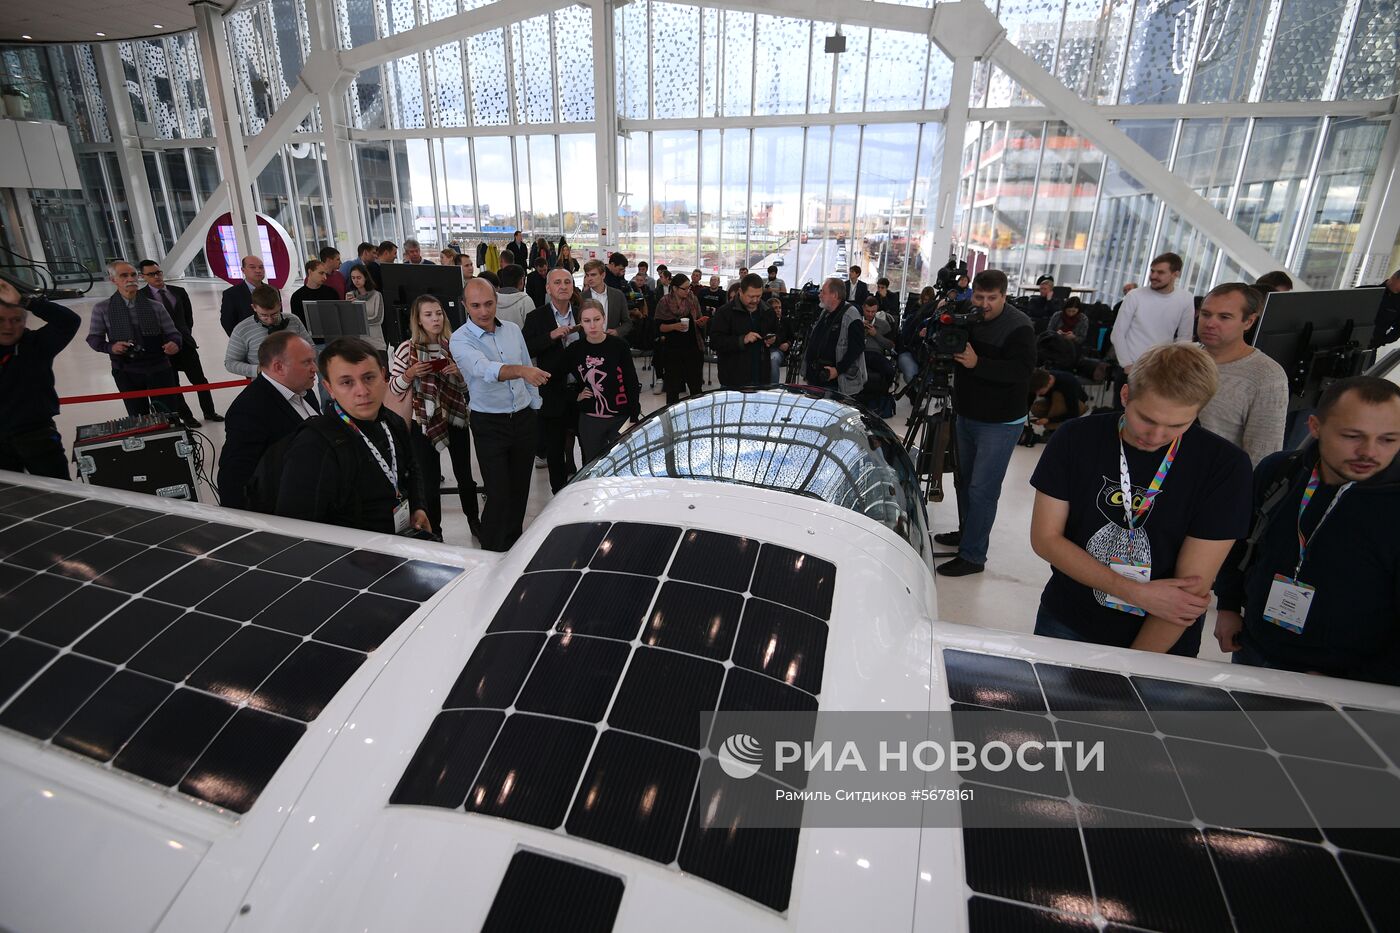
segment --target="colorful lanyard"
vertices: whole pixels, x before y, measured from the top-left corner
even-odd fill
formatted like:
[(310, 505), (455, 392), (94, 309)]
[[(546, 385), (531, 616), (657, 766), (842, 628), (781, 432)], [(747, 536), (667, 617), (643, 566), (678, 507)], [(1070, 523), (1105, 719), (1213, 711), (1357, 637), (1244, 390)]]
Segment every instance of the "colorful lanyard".
[(1304, 536), (1301, 527), (1301, 520), (1320, 484), (1320, 465), (1314, 467), (1302, 495), (1298, 512), (1297, 532), (1299, 543), (1299, 554), (1298, 563), (1295, 569), (1294, 579), (1298, 580), (1307, 552), (1310, 538), (1314, 539), (1329, 516), (1345, 494), (1355, 483), (1349, 482), (1342, 485), (1330, 503), (1310, 536)]
[(1140, 506), (1134, 510), (1131, 478), (1122, 441), (1125, 418), (1120, 417), (1118, 432), (1120, 447), (1120, 485), (1130, 542), (1134, 539), (1136, 522), (1150, 509), (1153, 501), (1161, 489), (1177, 455), (1181, 439), (1179, 435), (1169, 447), (1144, 495)]
[(390, 451), (391, 463), (387, 463), (378, 449), (359, 427), (344, 411), (338, 403), (332, 401), (332, 405), (337, 416), (358, 436), (362, 439), (393, 489), (397, 501), (400, 497), (398, 483), (398, 465), (396, 449), (391, 433), (381, 421), (379, 425), (383, 431)]

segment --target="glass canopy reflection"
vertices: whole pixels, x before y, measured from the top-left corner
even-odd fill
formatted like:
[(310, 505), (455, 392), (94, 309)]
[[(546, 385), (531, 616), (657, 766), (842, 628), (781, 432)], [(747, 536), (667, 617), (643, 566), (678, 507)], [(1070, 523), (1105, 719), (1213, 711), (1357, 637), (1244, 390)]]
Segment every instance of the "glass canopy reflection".
[(923, 556), (927, 540), (925, 514), (912, 464), (890, 429), (880, 419), (830, 394), (787, 388), (768, 388), (748, 391), (723, 390), (691, 399), (655, 413), (582, 471), (578, 477), (663, 477), (748, 485), (817, 499), (863, 514), (891, 528)]

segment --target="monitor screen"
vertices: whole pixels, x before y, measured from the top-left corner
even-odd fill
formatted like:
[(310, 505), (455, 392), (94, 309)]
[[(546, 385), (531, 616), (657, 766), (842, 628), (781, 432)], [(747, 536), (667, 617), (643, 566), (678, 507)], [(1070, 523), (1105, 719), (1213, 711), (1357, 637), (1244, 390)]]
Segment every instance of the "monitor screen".
[[(219, 241), (226, 268), (232, 275), (241, 267), (241, 256), (234, 228), (231, 224), (220, 224), (217, 229)], [(266, 279), (270, 281), (279, 278), (273, 254), (269, 228), (265, 224), (259, 223), (258, 228), (260, 239), (260, 250), (265, 266)]]

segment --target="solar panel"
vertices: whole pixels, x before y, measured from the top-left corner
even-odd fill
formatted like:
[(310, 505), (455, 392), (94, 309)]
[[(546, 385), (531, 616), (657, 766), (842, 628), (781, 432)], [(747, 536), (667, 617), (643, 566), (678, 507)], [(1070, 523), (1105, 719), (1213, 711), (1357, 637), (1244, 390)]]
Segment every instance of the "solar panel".
[(725, 785), (723, 799), (698, 801), (705, 750), (719, 740), (700, 732), (700, 715), (721, 710), (792, 710), (816, 713), (837, 568), (821, 558), (751, 539), (654, 523), (570, 524), (553, 529), (502, 602), (389, 800), (393, 804), (430, 805), (502, 817), (587, 839), (698, 875), (781, 912), (789, 903), (799, 830), (762, 828), (752, 825), (759, 801), (771, 801), (775, 784), (758, 775), (741, 787), (714, 773), (711, 786)]
[[(1396, 756), (1400, 715), (1153, 678), (946, 649), (943, 654), (957, 737), (981, 745), (997, 739), (1016, 746), (1026, 740), (1111, 743), (1113, 770), (975, 770), (963, 777), (976, 796), (962, 803), (969, 928), (975, 931), (1131, 929), (1159, 930), (1396, 929), (1400, 913), (1394, 893), (1400, 876), (1400, 830), (1358, 827), (1347, 807), (1358, 801), (1388, 801), (1389, 812), (1400, 812)], [(1286, 729), (1277, 712), (1309, 718)]]
[(11, 485), (0, 490), (0, 664), (0, 726), (236, 812), (247, 812), (306, 729), (365, 660), (417, 608), (460, 573), (458, 568), (307, 540)]
[(607, 933), (612, 929), (625, 888), (623, 879), (574, 863), (524, 850), (515, 853), (498, 890), (481, 933), (516, 933), (523, 930), (569, 930), (575, 933)]

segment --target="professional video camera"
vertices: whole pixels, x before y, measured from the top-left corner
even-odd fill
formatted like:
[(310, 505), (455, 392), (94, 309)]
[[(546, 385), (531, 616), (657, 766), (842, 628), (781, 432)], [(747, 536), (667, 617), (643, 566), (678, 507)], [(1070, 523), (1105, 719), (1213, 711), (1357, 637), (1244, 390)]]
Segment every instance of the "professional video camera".
[(931, 360), (949, 360), (966, 349), (970, 336), (968, 328), (983, 321), (985, 316), (982, 309), (960, 303), (940, 313), (937, 319), (938, 326), (928, 334), (927, 340)]

